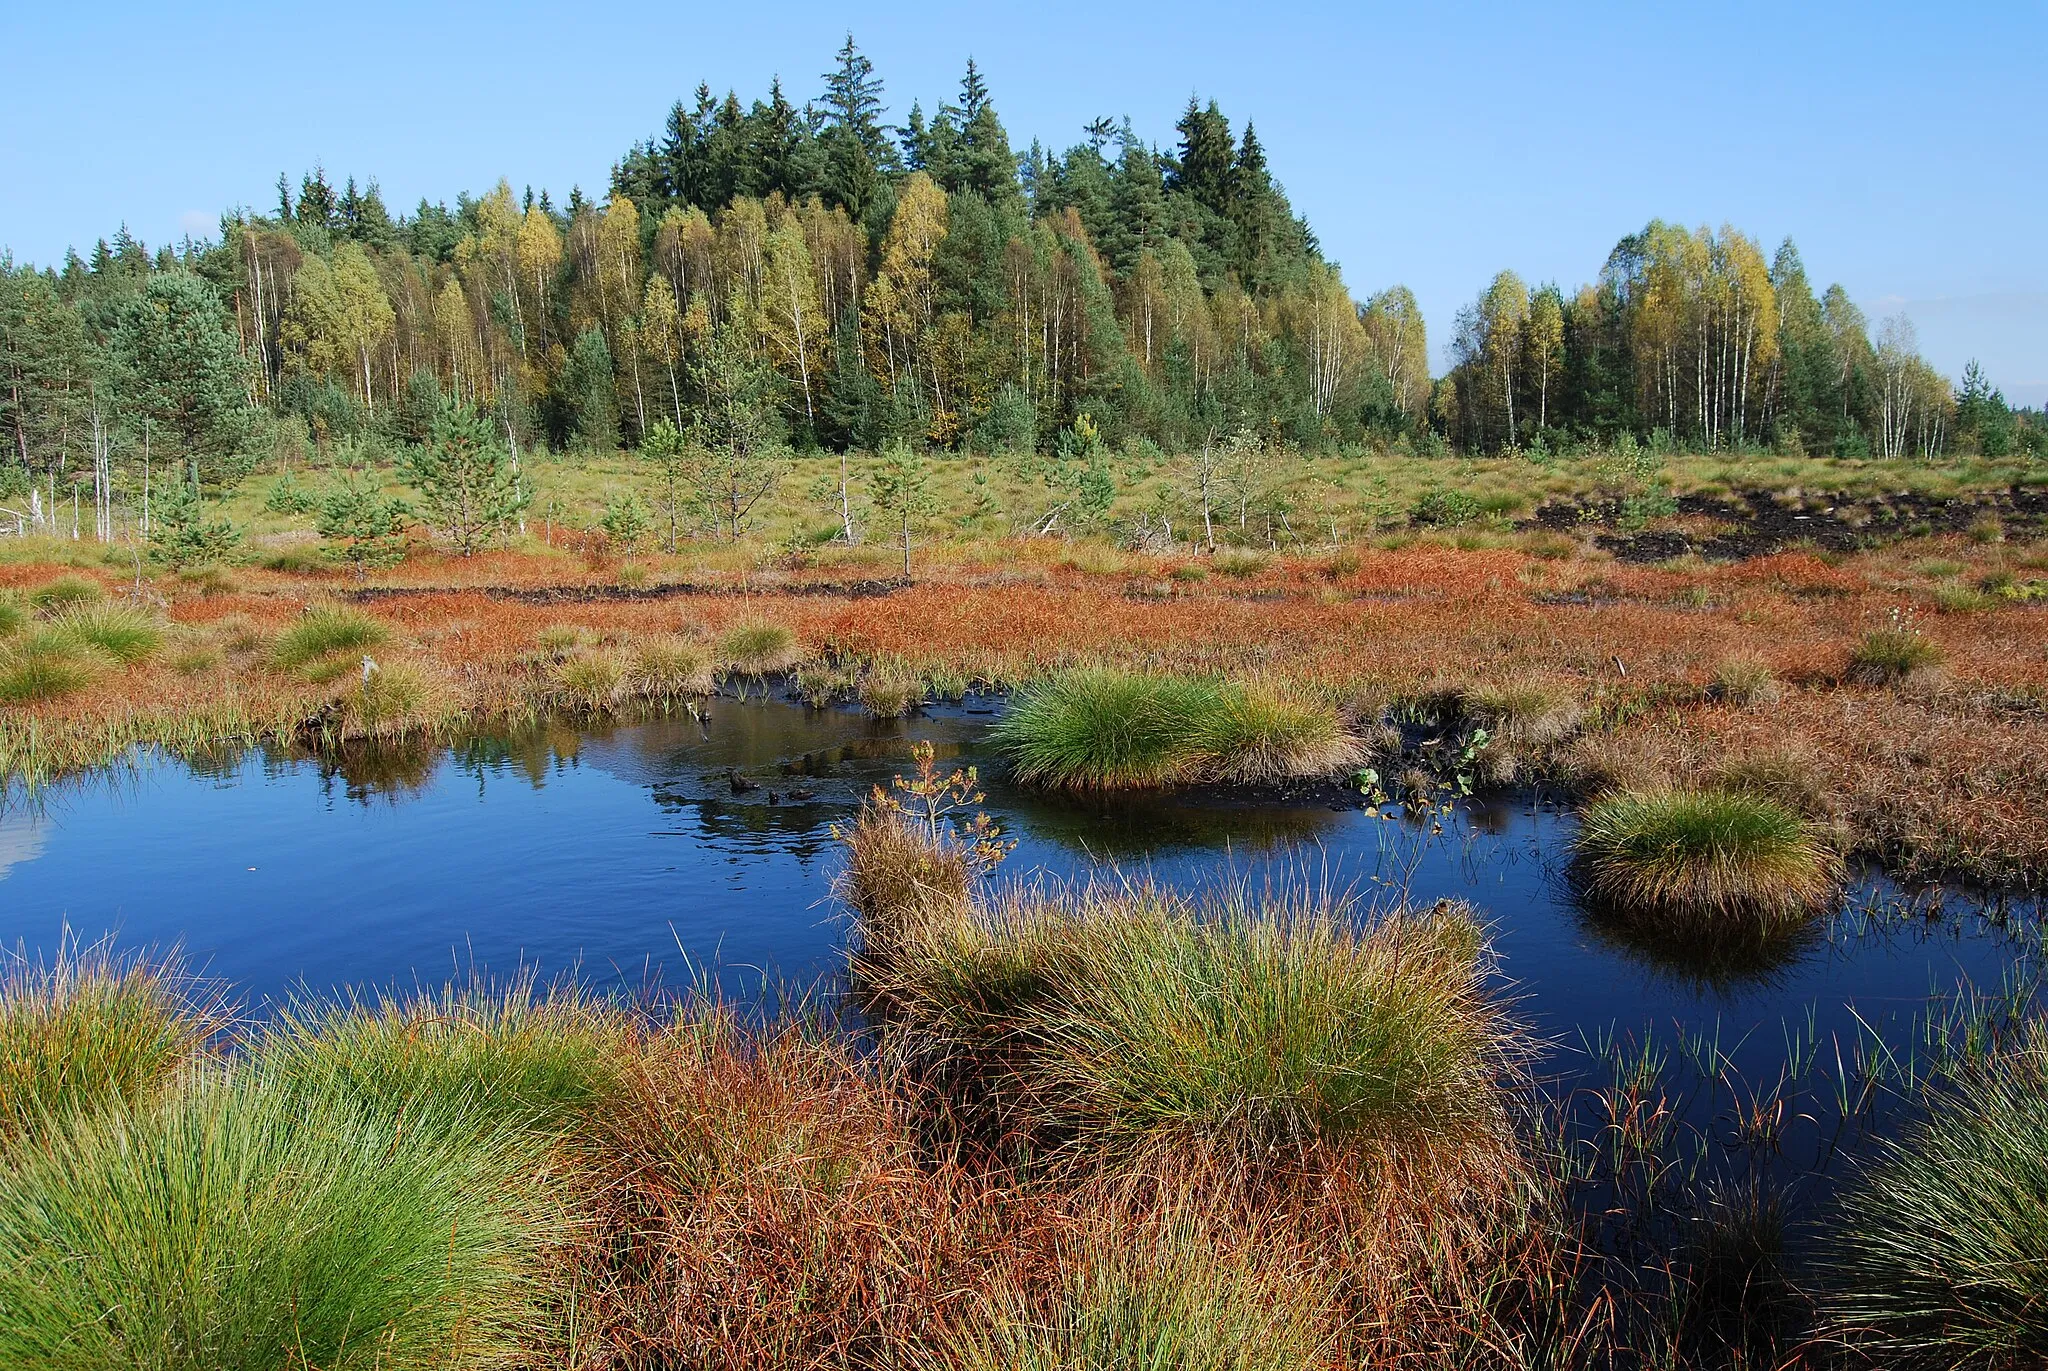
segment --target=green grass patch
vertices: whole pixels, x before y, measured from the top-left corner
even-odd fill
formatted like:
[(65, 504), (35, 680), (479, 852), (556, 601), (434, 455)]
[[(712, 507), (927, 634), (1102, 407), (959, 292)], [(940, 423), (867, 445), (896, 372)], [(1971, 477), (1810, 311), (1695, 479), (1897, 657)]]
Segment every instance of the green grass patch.
[(87, 687), (96, 675), (92, 664), (79, 651), (75, 643), (45, 630), (13, 645), (5, 654), (0, 654), (0, 704), (27, 705), (61, 698)]
[(1462, 907), (1367, 919), (1357, 911), (1238, 899), (1204, 905), (1154, 889), (976, 909), (964, 900), (923, 901), (920, 887), (904, 884), (911, 918), (873, 899), (858, 905), (862, 937), (854, 978), (886, 1022), (907, 1027), (969, 1070), (993, 1072), (1005, 1114), (1053, 1135), (1076, 1134), (1121, 1154), (1165, 1148), (1252, 1161), (1366, 1143), (1419, 1142), (1504, 1146), (1498, 1087), (1514, 1067), (1508, 1026), (1484, 988), (1483, 937)]
[(1864, 684), (1877, 685), (1894, 683), (1939, 665), (1944, 658), (1939, 647), (1913, 628), (1896, 625), (1870, 631), (1858, 642), (1849, 659), (1849, 677)]
[(1600, 798), (1585, 808), (1575, 842), (1576, 868), (1589, 899), (1602, 910), (1646, 929), (1708, 944), (1752, 942), (1794, 928), (1832, 897), (1841, 879), (1841, 861), (1796, 812), (1768, 796), (1719, 789), (1623, 792)]
[(389, 630), (381, 621), (353, 609), (333, 605), (310, 607), (298, 620), (280, 633), (270, 649), (270, 664), (279, 671), (310, 674), (337, 656), (359, 654), (383, 644), (389, 637)]
[(0, 595), (0, 639), (10, 638), (24, 627), (28, 621), (28, 613), (21, 603), (10, 596)]
[(0, 1365), (102, 1371), (262, 1371), (291, 1367), (409, 1369), (508, 1361), (539, 1327), (532, 1268), (557, 1228), (540, 1200), (538, 1149), (525, 1136), (470, 1127), (466, 1118), (422, 1110), (404, 1119), (342, 1099), (311, 1100), (246, 1073), (211, 1072), (163, 1101), (82, 1118), (0, 1174)]
[(724, 634), (719, 643), (719, 655), (730, 669), (742, 675), (761, 676), (788, 670), (796, 665), (802, 655), (793, 632), (783, 625), (762, 621), (752, 621), (735, 625)]
[(351, 1101), (398, 1116), (463, 1117), (468, 1125), (560, 1133), (617, 1098), (633, 1035), (617, 1010), (566, 985), (540, 992), (529, 976), (501, 985), (465, 984), (413, 995), (350, 1000), (337, 1004), (303, 1002), (290, 1006), (256, 1048), (256, 1060), (280, 1086), (317, 1101)]
[(991, 736), (1010, 759), (1018, 779), (1026, 783), (1085, 789), (1114, 789), (1164, 786), (1190, 779), (1208, 759), (1207, 738), (1222, 727), (1223, 693), (1213, 682), (1171, 676), (1133, 673), (1104, 668), (1072, 671), (1020, 690)]
[(630, 671), (630, 687), (638, 694), (652, 699), (671, 701), (685, 697), (708, 695), (715, 689), (715, 670), (710, 654), (700, 645), (683, 637), (667, 636), (640, 641), (634, 647)]
[(97, 652), (123, 665), (134, 665), (149, 659), (162, 646), (163, 630), (156, 617), (136, 606), (106, 602), (95, 602), (69, 608), (52, 616), (49, 630), (69, 641)]
[(50, 614), (103, 599), (105, 592), (98, 583), (76, 575), (65, 575), (36, 588), (29, 593), (29, 604), (40, 613)]
[(1355, 762), (1362, 753), (1358, 741), (1327, 706), (1293, 689), (1259, 681), (1246, 685), (1195, 678), (1095, 668), (1067, 672), (1020, 690), (992, 734), (1024, 783), (1079, 789), (1147, 788), (1202, 780), (1252, 782), (1333, 773)]
[(1323, 1300), (1307, 1284), (1258, 1272), (1241, 1256), (1220, 1249), (1216, 1237), (1191, 1224), (1174, 1224), (1138, 1243), (1098, 1241), (1076, 1254), (1050, 1298), (1009, 1290), (987, 1299), (952, 1326), (913, 1364), (925, 1371), (1217, 1371), (1282, 1371), (1326, 1365), (1332, 1356)]
[(1834, 1330), (1874, 1364), (1906, 1371), (1924, 1368), (2032, 1366), (2048, 1357), (2048, 1138), (2048, 1039), (2037, 1024), (2018, 1048), (1937, 1099), (1929, 1116), (1900, 1140), (1881, 1142), (1876, 1160), (1847, 1191), (1835, 1223), (1827, 1229), (1835, 1289), (1824, 1306)]
[(193, 1058), (222, 1021), (218, 1004), (193, 996), (177, 964), (114, 956), (104, 945), (84, 947), (67, 946), (48, 962), (33, 962), (19, 955), (0, 978), (0, 1136), (43, 1136), (69, 1118), (120, 1101), (138, 1104), (154, 1098), (178, 1069)]
[(855, 692), (863, 708), (877, 718), (890, 719), (904, 717), (924, 702), (924, 681), (920, 674), (900, 659), (886, 658), (874, 661), (862, 672)]
[(552, 674), (557, 694), (568, 707), (598, 712), (613, 708), (625, 698), (630, 685), (629, 664), (616, 651), (596, 650), (568, 658), (554, 666)]

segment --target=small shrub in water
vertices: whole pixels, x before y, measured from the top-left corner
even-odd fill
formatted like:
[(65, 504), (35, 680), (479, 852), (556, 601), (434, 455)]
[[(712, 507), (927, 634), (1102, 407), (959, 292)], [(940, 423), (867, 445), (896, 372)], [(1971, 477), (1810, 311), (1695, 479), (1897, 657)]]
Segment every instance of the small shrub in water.
[(384, 624), (368, 615), (340, 606), (318, 606), (311, 608), (278, 636), (271, 649), (271, 665), (282, 672), (307, 672), (327, 659), (360, 654), (385, 642), (390, 633)]
[(404, 1120), (338, 1099), (311, 1100), (243, 1073), (214, 1072), (149, 1106), (115, 1108), (75, 1122), (40, 1147), (19, 1153), (0, 1179), (0, 1364), (98, 1371), (261, 1371), (294, 1366), (396, 1371), (502, 1362), (538, 1331), (534, 1255), (553, 1241), (559, 1225), (543, 1204), (537, 1147), (521, 1136), (470, 1127), (465, 1116), (419, 1109)]
[(760, 676), (789, 670), (802, 658), (794, 634), (782, 625), (758, 621), (736, 624), (724, 634), (719, 643), (719, 652), (728, 668), (743, 675)]
[(1710, 941), (1747, 942), (1795, 926), (1831, 898), (1841, 878), (1841, 862), (1796, 813), (1770, 798), (1721, 790), (1620, 792), (1594, 801), (1584, 812), (1575, 845), (1578, 873), (1593, 902), (1623, 919), (1659, 931)]

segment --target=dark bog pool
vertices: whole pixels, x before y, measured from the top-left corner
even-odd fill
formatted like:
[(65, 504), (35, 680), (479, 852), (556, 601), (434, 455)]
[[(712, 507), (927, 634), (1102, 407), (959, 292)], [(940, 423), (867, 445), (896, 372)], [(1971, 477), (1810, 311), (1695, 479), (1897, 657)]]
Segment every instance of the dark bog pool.
[[(674, 987), (711, 973), (737, 994), (816, 982), (834, 971), (846, 928), (829, 895), (840, 862), (830, 830), (876, 783), (905, 768), (913, 739), (998, 772), (979, 743), (993, 710), (969, 706), (895, 725), (780, 703), (718, 701), (708, 729), (687, 718), (612, 728), (559, 728), (444, 747), (374, 751), (336, 763), (252, 751), (204, 765), (148, 758), (0, 814), (0, 941), (49, 951), (64, 934), (137, 948), (180, 946), (195, 966), (233, 986), (253, 1012), (294, 989), (409, 987), (475, 971), (573, 973), (598, 984)], [(1005, 877), (1071, 879), (1114, 872), (1178, 883), (1305, 881), (1369, 898), (1460, 896), (1484, 909), (1521, 1015), (1551, 1044), (1561, 1073), (1584, 1043), (1642, 1038), (1717, 1045), (1724, 1064), (1760, 1080), (1792, 1059), (1881, 1035), (1898, 1051), (1913, 1050), (1915, 1016), (1962, 985), (1995, 991), (2025, 972), (2029, 945), (2004, 913), (1964, 901), (1909, 901), (1870, 883), (1848, 911), (1759, 963), (1719, 968), (1618, 939), (1574, 909), (1558, 873), (1571, 819), (1529, 797), (1467, 807), (1438, 833), (1327, 804), (1255, 806), (1181, 797), (1072, 801), (1021, 792), (990, 778), (987, 804), (1020, 842)]]

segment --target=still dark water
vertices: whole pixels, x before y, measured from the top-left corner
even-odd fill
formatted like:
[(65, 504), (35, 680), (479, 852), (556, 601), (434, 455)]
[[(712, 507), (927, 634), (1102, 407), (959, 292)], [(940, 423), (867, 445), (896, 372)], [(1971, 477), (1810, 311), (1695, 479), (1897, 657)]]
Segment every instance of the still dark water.
[[(48, 952), (62, 936), (114, 936), (124, 949), (181, 947), (194, 966), (232, 985), (252, 1012), (296, 989), (407, 988), (477, 972), (573, 973), (599, 986), (679, 986), (710, 973), (738, 994), (816, 982), (836, 969), (846, 928), (829, 895), (840, 861), (829, 827), (906, 762), (913, 739), (999, 772), (979, 743), (994, 707), (950, 709), (900, 724), (778, 703), (719, 700), (707, 731), (688, 718), (366, 754), (338, 764), (252, 751), (204, 766), (151, 758), (0, 812), (0, 942)], [(1022, 792), (990, 779), (988, 806), (1022, 844), (1004, 869), (1008, 879), (1070, 880), (1117, 872), (1180, 884), (1309, 882), (1366, 896), (1465, 897), (1485, 911), (1522, 1016), (1555, 1046), (1560, 1071), (1583, 1042), (1648, 1033), (1715, 1041), (1737, 1069), (1763, 1077), (1788, 1057), (1787, 1038), (1854, 1041), (1874, 1030), (1903, 1045), (1930, 999), (1969, 985), (1991, 991), (2025, 973), (2037, 943), (1966, 900), (1900, 914), (1894, 893), (1868, 883), (1850, 909), (1764, 966), (1710, 969), (1614, 940), (1573, 907), (1558, 873), (1571, 819), (1527, 797), (1469, 807), (1439, 834), (1324, 805), (1250, 807), (1164, 796), (1089, 803)], [(728, 768), (759, 784), (736, 794)]]

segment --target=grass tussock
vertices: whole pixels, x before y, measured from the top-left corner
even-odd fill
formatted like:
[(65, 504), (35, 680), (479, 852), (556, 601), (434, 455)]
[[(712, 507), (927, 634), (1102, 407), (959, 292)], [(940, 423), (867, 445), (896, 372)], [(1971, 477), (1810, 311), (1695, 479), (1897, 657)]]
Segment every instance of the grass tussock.
[(644, 640), (634, 646), (630, 668), (630, 687), (638, 696), (664, 702), (710, 694), (715, 688), (715, 669), (710, 654), (699, 644), (681, 636), (666, 635)]
[(205, 1071), (163, 1100), (108, 1110), (73, 1122), (0, 1174), (0, 1363), (94, 1371), (150, 1367), (165, 1371), (253, 1371), (277, 1367), (374, 1368), (478, 1367), (506, 1364), (537, 1327), (535, 1258), (557, 1238), (535, 1147), (515, 1134), (483, 1132), (425, 1110), (405, 1120), (340, 1099), (309, 1100), (246, 1071)]
[(748, 621), (733, 626), (719, 640), (719, 654), (728, 669), (745, 676), (764, 676), (790, 670), (802, 659), (802, 653), (794, 633), (786, 626), (765, 621)]
[(631, 687), (631, 664), (619, 651), (598, 649), (570, 657), (554, 666), (551, 675), (554, 692), (559, 702), (568, 708), (592, 712), (602, 712), (611, 709), (626, 699)]
[(877, 718), (889, 719), (900, 718), (910, 713), (923, 703), (925, 691), (923, 677), (907, 663), (898, 659), (888, 658), (870, 663), (859, 679), (855, 694), (863, 708)]
[(257, 1046), (257, 1060), (280, 1086), (319, 1101), (344, 1100), (403, 1116), (420, 1111), (465, 1116), (474, 1126), (558, 1134), (588, 1120), (618, 1100), (632, 1053), (634, 1029), (618, 1009), (567, 984), (541, 988), (527, 975), (500, 985), (474, 982), (403, 996), (348, 1000), (336, 1005), (311, 1000), (289, 1007)]
[(1717, 666), (1713, 686), (1713, 693), (1718, 698), (1737, 705), (1765, 705), (1775, 703), (1782, 697), (1783, 689), (1768, 661), (1755, 653), (1739, 653), (1725, 659)]
[(1793, 928), (1833, 897), (1842, 875), (1840, 859), (1793, 809), (1764, 794), (1717, 790), (1622, 791), (1599, 798), (1585, 809), (1575, 844), (1577, 873), (1591, 901), (1606, 912), (1651, 930), (1707, 941), (1747, 941)]
[(589, 1331), (578, 1365), (596, 1368), (900, 1366), (936, 1340), (956, 1305), (1049, 1266), (1057, 1216), (1002, 1174), (976, 1175), (949, 1158), (929, 1158), (905, 1096), (851, 1047), (794, 1025), (760, 1035), (739, 1035), (713, 1021), (680, 1028), (649, 1047), (622, 1100), (595, 1121), (591, 1141), (601, 1164), (598, 1206), (577, 1250), (583, 1316)]
[(1070, 671), (1020, 690), (993, 735), (1023, 782), (1077, 789), (1146, 788), (1198, 781), (1271, 781), (1290, 777), (1331, 774), (1357, 762), (1364, 747), (1332, 710), (1300, 691), (1265, 682), (1245, 684), (1099, 668)]
[(434, 722), (443, 713), (440, 684), (423, 668), (408, 662), (388, 662), (363, 675), (340, 695), (338, 702), (344, 735), (351, 738), (398, 737)]
[(105, 597), (105, 591), (98, 583), (76, 575), (64, 575), (37, 587), (29, 593), (29, 604), (38, 612), (45, 615), (55, 615), (65, 610), (96, 602)]
[(11, 595), (0, 594), (0, 641), (9, 638), (19, 632), (29, 621), (28, 611)]
[(1329, 1366), (1335, 1351), (1328, 1277), (1311, 1272), (1276, 1272), (1202, 1222), (1175, 1215), (1127, 1236), (1094, 1224), (1064, 1257), (1062, 1278), (1036, 1288), (1004, 1289), (979, 1301), (913, 1363), (928, 1371), (1126, 1371), (1130, 1368), (1173, 1368), (1177, 1371), (1300, 1371)]
[(1848, 674), (1851, 680), (1868, 685), (1883, 685), (1901, 682), (1939, 666), (1944, 658), (1937, 645), (1912, 627), (1895, 624), (1868, 632), (1857, 644), (1850, 654)]
[(1222, 687), (1214, 711), (1205, 722), (1200, 746), (1205, 759), (1204, 778), (1233, 783), (1269, 783), (1298, 777), (1335, 775), (1358, 765), (1367, 753), (1361, 741), (1329, 706), (1306, 692), (1271, 680)]
[(1962, 1367), (2002, 1368), (2041, 1364), (2048, 1356), (2048, 1174), (2048, 1034), (2037, 1023), (2015, 1049), (1962, 1081), (1904, 1138), (1883, 1144), (1876, 1160), (1847, 1191), (1831, 1233), (1833, 1292), (1823, 1307), (1835, 1334), (1877, 1365), (1909, 1370)]
[(85, 650), (94, 652), (120, 665), (133, 665), (148, 660), (163, 645), (162, 627), (154, 616), (139, 607), (109, 602), (95, 602), (67, 609), (51, 617), (48, 632)]
[(115, 956), (105, 945), (66, 946), (45, 963), (16, 954), (0, 979), (0, 1137), (42, 1136), (72, 1117), (121, 1102), (138, 1106), (155, 1098), (179, 1070), (197, 1056), (223, 1021), (218, 1003), (196, 994), (176, 963)]
[(278, 671), (312, 676), (338, 664), (342, 671), (355, 664), (347, 658), (360, 655), (385, 643), (390, 631), (380, 620), (343, 606), (314, 606), (278, 635), (271, 647), (270, 664)]
[(64, 698), (90, 686), (96, 674), (94, 666), (70, 639), (42, 630), (12, 644), (0, 657), (0, 705), (25, 706)]

